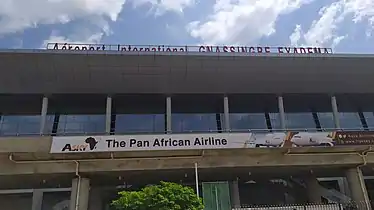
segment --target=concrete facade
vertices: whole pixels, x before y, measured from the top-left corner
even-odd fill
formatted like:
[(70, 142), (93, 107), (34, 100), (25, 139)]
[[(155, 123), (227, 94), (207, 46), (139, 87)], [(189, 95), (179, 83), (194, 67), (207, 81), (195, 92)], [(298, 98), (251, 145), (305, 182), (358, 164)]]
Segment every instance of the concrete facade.
[[(231, 180), (231, 201), (234, 206), (240, 206), (238, 179), (260, 178), (271, 175), (282, 177), (296, 176), (305, 177), (309, 202), (320, 203), (322, 194), (316, 177), (345, 176), (353, 199), (356, 203), (365, 202), (366, 210), (370, 209), (369, 198), (363, 179), (363, 173), (373, 174), (374, 155), (372, 146), (269, 148), (206, 150), (118, 152), (67, 154), (50, 154), (53, 133), (47, 131), (47, 115), (74, 114), (105, 114), (103, 134), (113, 134), (113, 116), (117, 113), (159, 113), (165, 116), (165, 133), (173, 133), (172, 113), (192, 113), (196, 111), (222, 114), (222, 127), (213, 132), (230, 132), (233, 128), (230, 118), (230, 111), (238, 113), (247, 107), (251, 113), (265, 111), (270, 122), (269, 113), (278, 112), (280, 116), (280, 130), (287, 130), (286, 112), (304, 112), (312, 107), (315, 113), (332, 109), (334, 128), (340, 129), (339, 111), (351, 111), (350, 103), (345, 102), (353, 100), (359, 104), (361, 111), (371, 110), (374, 104), (373, 74), (371, 67), (374, 62), (373, 58), (368, 56), (327, 55), (273, 56), (239, 56), (175, 55), (99, 54), (83, 54), (79, 52), (42, 51), (28, 52), (0, 52), (0, 55), (0, 115), (18, 115), (37, 114), (41, 116), (34, 136), (20, 136), (0, 137), (0, 190), (28, 188), (36, 190), (30, 194), (0, 197), (0, 203), (4, 202), (4, 206), (11, 206), (10, 201), (24, 200), (25, 206), (14, 207), (21, 209), (44, 210), (45, 206), (42, 201), (46, 194), (37, 189), (70, 187), (69, 210), (100, 210), (104, 206), (100, 187), (122, 185), (126, 182), (145, 184), (165, 179), (192, 182), (195, 162), (198, 166), (200, 180), (208, 181), (222, 179)], [(52, 197), (63, 206), (67, 199), (65, 195)]]

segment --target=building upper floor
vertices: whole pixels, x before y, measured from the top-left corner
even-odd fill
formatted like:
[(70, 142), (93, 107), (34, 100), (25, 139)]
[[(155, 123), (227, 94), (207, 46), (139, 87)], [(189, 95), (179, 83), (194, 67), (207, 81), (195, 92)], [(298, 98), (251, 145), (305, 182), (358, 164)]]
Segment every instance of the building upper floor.
[(374, 73), (371, 67), (374, 63), (373, 56), (357, 55), (313, 54), (275, 54), (258, 54), (242, 56), (203, 53), (190, 55), (174, 53), (141, 54), (114, 52), (103, 52), (39, 50), (0, 51), (0, 93), (9, 94), (57, 94), (78, 93), (129, 94), (133, 93), (154, 94), (200, 94), (204, 93), (215, 94), (274, 93), (374, 93), (374, 87), (371, 83), (374, 79)]
[(58, 94), (52, 95), (26, 94), (22, 95), (13, 94), (9, 95), (0, 95), (0, 135), (6, 136), (25, 135), (88, 135), (143, 133), (178, 133), (201, 132), (246, 132), (250, 131), (263, 132), (286, 130), (299, 130), (318, 131), (338, 129), (349, 130), (374, 130), (374, 94), (285, 94), (281, 95), (273, 94), (177, 94), (173, 95), (149, 94), (124, 94), (120, 95), (88, 94)]

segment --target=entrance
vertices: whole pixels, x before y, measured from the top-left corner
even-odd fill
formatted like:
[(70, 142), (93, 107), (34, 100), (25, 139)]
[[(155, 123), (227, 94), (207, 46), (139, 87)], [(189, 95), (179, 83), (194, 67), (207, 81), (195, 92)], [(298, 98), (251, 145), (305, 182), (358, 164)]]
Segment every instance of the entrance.
[(229, 210), (231, 209), (230, 196), (229, 183), (227, 182), (203, 182), (202, 184), (203, 196), (203, 200), (205, 208), (205, 210)]

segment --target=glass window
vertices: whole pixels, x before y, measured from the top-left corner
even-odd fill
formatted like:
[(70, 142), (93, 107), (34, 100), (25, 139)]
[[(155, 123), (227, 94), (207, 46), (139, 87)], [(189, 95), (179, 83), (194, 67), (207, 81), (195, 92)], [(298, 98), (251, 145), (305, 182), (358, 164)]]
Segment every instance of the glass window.
[(182, 114), (172, 114), (172, 131), (175, 132), (192, 132), (199, 131), (204, 132), (213, 131), (217, 131), (217, 125), (216, 114), (214, 113), (210, 113), (188, 114), (184, 114), (180, 113)]
[(118, 114), (116, 117), (115, 133), (136, 133), (138, 132), (143, 133), (154, 133), (152, 132), (160, 133), (164, 133), (165, 131), (165, 115), (163, 114)]
[[(39, 135), (40, 131), (40, 126), (41, 116), (39, 115), (20, 116), (14, 115), (4, 115), (6, 116), (1, 116), (0, 125), (0, 134), (3, 135)], [(51, 133), (53, 122), (53, 116), (47, 116), (46, 122), (45, 127), (46, 125), (46, 132)]]
[(365, 118), (367, 125), (369, 129), (370, 130), (374, 130), (374, 116), (373, 112), (363, 112), (363, 114)]
[(363, 126), (360, 119), (359, 114), (358, 112), (339, 112), (340, 127), (343, 129), (359, 129), (363, 128)]
[(282, 129), (281, 124), (280, 114), (278, 113), (269, 113), (269, 116), (272, 128), (273, 129), (279, 130)]
[(57, 134), (69, 135), (70, 134), (74, 135), (75, 134), (81, 134), (85, 133), (90, 134), (101, 134), (105, 133), (105, 115), (61, 115), (59, 121), (58, 127)]
[(246, 130), (250, 129), (265, 130), (267, 129), (265, 114), (263, 113), (230, 113), (230, 125), (232, 130)]
[(331, 112), (318, 112), (317, 114), (318, 118), (321, 128), (328, 129), (334, 129), (335, 127), (335, 125), (333, 117), (333, 113)]
[(314, 120), (313, 115), (311, 112), (307, 112), (303, 113), (285, 113), (286, 123), (286, 127), (292, 129), (316, 129), (316, 125)]

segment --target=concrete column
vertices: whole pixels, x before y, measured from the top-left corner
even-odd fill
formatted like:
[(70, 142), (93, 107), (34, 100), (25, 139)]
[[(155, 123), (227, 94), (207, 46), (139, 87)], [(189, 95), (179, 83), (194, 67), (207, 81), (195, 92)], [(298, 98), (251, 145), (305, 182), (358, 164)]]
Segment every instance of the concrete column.
[(69, 210), (88, 210), (90, 183), (89, 179), (85, 178), (74, 178), (72, 181), (71, 197), (70, 200)]
[(357, 203), (358, 204), (360, 209), (365, 210), (371, 210), (371, 206), (367, 191), (365, 184), (364, 178), (362, 174), (362, 172), (360, 168), (356, 167), (357, 168), (353, 168), (346, 170), (346, 177), (353, 201)]
[(43, 196), (43, 191), (41, 190), (35, 190), (33, 191), (32, 204), (32, 210), (42, 210)]
[(111, 123), (112, 107), (112, 97), (110, 96), (108, 96), (106, 102), (106, 125), (105, 123), (106, 134), (110, 134), (111, 127)]
[(305, 178), (306, 189), (307, 191), (308, 202), (315, 204), (319, 204), (322, 202), (321, 193), (320, 191), (321, 187), (316, 177), (312, 176)]
[(224, 128), (226, 132), (229, 132), (231, 128), (230, 127), (229, 111), (229, 100), (227, 96), (224, 96)]
[(169, 95), (166, 99), (166, 129), (167, 133), (171, 133), (172, 131), (172, 111), (171, 98)]
[(335, 128), (340, 129), (340, 125), (339, 116), (338, 108), (336, 98), (335, 96), (331, 96), (331, 103), (333, 115), (333, 117)]
[(240, 198), (239, 188), (238, 181), (233, 181), (231, 182), (230, 183), (230, 195), (232, 208), (239, 208), (241, 207)]
[(101, 189), (97, 188), (93, 188), (90, 190), (89, 203), (89, 210), (103, 210), (103, 201)]
[(285, 130), (286, 128), (285, 118), (285, 114), (284, 107), (283, 98), (282, 96), (278, 96), (278, 107), (280, 119), (281, 129)]
[(40, 135), (46, 134), (45, 133), (45, 126), (47, 117), (48, 105), (48, 99), (47, 97), (43, 97), (41, 111), (40, 129)]

